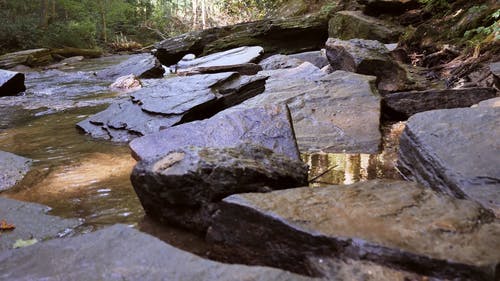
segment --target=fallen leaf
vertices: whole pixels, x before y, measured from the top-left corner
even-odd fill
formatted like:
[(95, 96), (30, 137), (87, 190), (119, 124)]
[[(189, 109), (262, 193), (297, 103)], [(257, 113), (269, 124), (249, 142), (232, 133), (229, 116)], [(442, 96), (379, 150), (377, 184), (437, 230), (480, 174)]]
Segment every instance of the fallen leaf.
[(19, 239), (13, 244), (13, 248), (20, 248), (30, 246), (38, 242), (38, 240), (36, 239), (22, 240), (24, 239)]
[(5, 221), (7, 220), (1, 220), (0, 225), (0, 230), (11, 230), (15, 229), (15, 225), (14, 224), (10, 224)]

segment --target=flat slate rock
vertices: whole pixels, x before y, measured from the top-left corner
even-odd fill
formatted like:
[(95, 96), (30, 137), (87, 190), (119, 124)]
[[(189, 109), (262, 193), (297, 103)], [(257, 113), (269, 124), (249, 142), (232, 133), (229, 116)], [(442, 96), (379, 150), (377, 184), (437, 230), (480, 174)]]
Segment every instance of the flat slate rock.
[(165, 71), (161, 64), (156, 57), (150, 54), (140, 54), (132, 56), (125, 61), (117, 65), (111, 67), (107, 69), (102, 70), (96, 73), (97, 77), (105, 79), (114, 80), (120, 77), (132, 74), (139, 78), (162, 78)]
[(258, 46), (245, 46), (243, 47), (236, 48), (221, 52), (214, 53), (209, 55), (197, 58), (190, 60), (182, 60), (177, 63), (178, 72), (188, 71), (193, 68), (198, 68), (202, 67), (206, 68), (211, 67), (217, 67), (235, 65), (255, 62), (262, 55), (264, 51), (262, 47)]
[(33, 160), (26, 158), (22, 157), (8, 152), (0, 151), (0, 192), (8, 189), (12, 187), (25, 177), (29, 171)]
[[(6, 231), (1, 231), (0, 236), (0, 252), (13, 248), (14, 243), (18, 240), (27, 240), (36, 239), (40, 241), (59, 237), (69, 233), (73, 229), (82, 223), (76, 219), (66, 219), (46, 214), (51, 209), (47, 206), (38, 204), (19, 201), (5, 198), (0, 198), (0, 219), (4, 220), (8, 223), (15, 225), (15, 229)], [(0, 262), (0, 266), (4, 266), (4, 262)], [(6, 267), (1, 270), (3, 274)], [(8, 278), (2, 280), (13, 280)]]
[(0, 280), (86, 280), (90, 281), (106, 280), (110, 281), (135, 280), (204, 281), (215, 280), (219, 281), (232, 280), (263, 281), (272, 280), (280, 281), (297, 280), (314, 280), (311, 278), (276, 269), (265, 267), (255, 267), (240, 265), (230, 265), (207, 260), (175, 248), (153, 237), (123, 225), (116, 225), (95, 232), (71, 238), (53, 240), (20, 249), (0, 253)]
[(497, 93), (495, 89), (491, 88), (465, 88), (461, 89), (430, 90), (424, 91), (416, 91), (392, 93), (383, 96), (382, 105), (383, 111), (386, 119), (397, 120), (405, 120), (417, 113), (437, 109), (446, 109), (464, 107), (469, 107), (481, 101), (497, 97)]
[(360, 11), (339, 11), (329, 20), (329, 37), (334, 38), (338, 38), (343, 40), (356, 39), (361, 39), (376, 40), (385, 43), (393, 43), (399, 41), (399, 37), (403, 34), (404, 30), (402, 27), (364, 14)]
[(113, 104), (105, 110), (90, 117), (78, 123), (78, 127), (95, 138), (100, 138), (120, 142), (127, 142), (137, 137), (151, 134), (184, 122), (207, 118), (228, 107), (264, 91), (265, 80), (267, 77), (262, 75), (251, 77), (240, 76), (232, 71), (224, 73), (197, 75), (182, 77), (176, 77), (162, 80), (149, 87), (145, 87), (133, 93), (129, 99)]
[(322, 50), (316, 51), (303, 52), (289, 55), (289, 57), (301, 60), (305, 62), (309, 62), (317, 67), (321, 69), (322, 68), (330, 64), (326, 56), (326, 51), (327, 50), (323, 49)]
[(442, 110), (437, 110), (416, 114), (409, 119), (401, 137), (398, 163), (399, 169), (407, 179), (417, 181), (438, 191), (461, 198), (468, 198), (478, 201), (486, 207), (492, 209), (499, 218), (500, 215), (500, 109), (489, 107), (477, 107)]
[(259, 63), (263, 70), (272, 70), (281, 69), (294, 68), (299, 66), (305, 61), (285, 55), (277, 54), (264, 59)]
[(377, 87), (380, 91), (387, 92), (401, 91), (407, 89), (410, 82), (408, 78), (406, 70), (393, 60), (386, 46), (378, 41), (372, 40), (357, 39), (343, 40), (333, 38), (329, 38), (326, 44), (326, 54), (333, 70), (343, 70), (368, 75), (372, 75), (377, 77)]
[(496, 97), (498, 98), (494, 98), (482, 101), (478, 103), (478, 106), (481, 107), (500, 107), (500, 97)]
[(221, 112), (209, 119), (182, 124), (133, 140), (129, 145), (136, 160), (151, 160), (168, 154), (182, 147), (191, 146), (220, 148), (233, 147), (245, 143), (253, 143), (270, 149), (279, 154), (283, 154), (293, 159), (300, 159), (288, 108), (282, 105), (268, 105), (254, 108)]
[(0, 96), (10, 96), (15, 95), (26, 90), (25, 83), (24, 84), (25, 79), (25, 75), (22, 73), (5, 70), (0, 69)]
[(224, 243), (225, 247), (233, 247), (241, 253), (261, 262), (289, 270), (322, 273), (325, 267), (311, 260), (312, 257), (363, 260), (398, 269), (406, 270), (438, 278), (460, 280), (496, 280), (500, 257), (500, 225), (493, 214), (475, 202), (457, 199), (434, 191), (416, 183), (401, 181), (377, 180), (345, 186), (332, 186), (321, 188), (306, 187), (262, 193), (254, 193), (234, 195), (224, 199), (220, 211), (215, 215), (213, 224), (206, 235), (211, 242)]
[(380, 109), (380, 98), (373, 88), (376, 78), (343, 71), (338, 71), (328, 75), (312, 64), (306, 62), (297, 68), (266, 71), (260, 72), (270, 77), (267, 81), (265, 92), (246, 101), (239, 105), (229, 109), (227, 111), (256, 107), (268, 104), (287, 104), (292, 115), (293, 125), (299, 149), (302, 153), (318, 151), (344, 153), (378, 153), (381, 142), (381, 137), (379, 129)]
[[(267, 192), (279, 189), (307, 185), (308, 166), (299, 160), (294, 160), (280, 154), (276, 154), (270, 149), (249, 143), (245, 143), (233, 148), (183, 147), (175, 150), (158, 159), (141, 161), (135, 166), (131, 176), (131, 181), (138, 196), (147, 214), (165, 221), (202, 232), (211, 224), (211, 213), (216, 210), (215, 204), (227, 196), (240, 193), (253, 192)], [(188, 208), (191, 215), (186, 215)]]

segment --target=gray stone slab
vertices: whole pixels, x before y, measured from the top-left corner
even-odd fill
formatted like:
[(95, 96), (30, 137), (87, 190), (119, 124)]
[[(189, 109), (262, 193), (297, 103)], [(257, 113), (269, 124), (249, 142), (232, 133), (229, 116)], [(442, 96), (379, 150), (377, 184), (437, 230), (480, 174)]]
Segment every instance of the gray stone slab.
[(29, 171), (33, 160), (26, 158), (22, 157), (8, 152), (0, 151), (0, 192), (8, 189), (12, 187), (17, 183), (24, 178), (24, 177)]

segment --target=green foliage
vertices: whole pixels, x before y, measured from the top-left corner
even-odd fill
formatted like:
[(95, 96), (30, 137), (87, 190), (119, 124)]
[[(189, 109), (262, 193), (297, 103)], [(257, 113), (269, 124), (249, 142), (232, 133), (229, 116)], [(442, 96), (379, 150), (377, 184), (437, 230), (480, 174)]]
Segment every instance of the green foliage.
[(87, 20), (78, 22), (77, 21), (61, 22), (56, 23), (49, 26), (46, 31), (45, 34), (40, 41), (41, 45), (53, 48), (67, 47), (86, 48), (94, 48), (96, 45), (96, 24)]
[(439, 14), (443, 13), (450, 8), (450, 3), (446, 0), (419, 0), (419, 2), (425, 5), (424, 9), (429, 12), (433, 13), (434, 14)]
[(477, 45), (483, 43), (487, 43), (491, 41), (495, 41), (500, 40), (500, 8), (487, 17), (486, 21), (489, 25), (485, 26), (481, 26), (468, 30), (464, 34), (464, 36), (468, 41), (470, 45)]

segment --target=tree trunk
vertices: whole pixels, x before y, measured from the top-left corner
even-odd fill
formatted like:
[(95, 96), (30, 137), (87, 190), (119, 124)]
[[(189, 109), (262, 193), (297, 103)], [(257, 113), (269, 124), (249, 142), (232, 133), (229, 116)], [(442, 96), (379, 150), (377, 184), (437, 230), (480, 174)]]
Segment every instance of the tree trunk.
[(99, 7), (101, 16), (102, 30), (102, 38), (105, 43), (107, 43), (107, 27), (106, 16), (105, 1), (107, 0), (100, 0), (99, 3)]
[(198, 11), (197, 3), (198, 5), (197, 0), (192, 0), (192, 6), (193, 18), (193, 22), (192, 29), (195, 30), (196, 30), (197, 24), (197, 9)]
[(206, 9), (205, 0), (201, 0), (201, 4), (202, 20), (202, 29), (206, 29)]
[(40, 26), (42, 29), (46, 29), (48, 27), (49, 13), (49, 0), (41, 0), (41, 11), (40, 22)]

